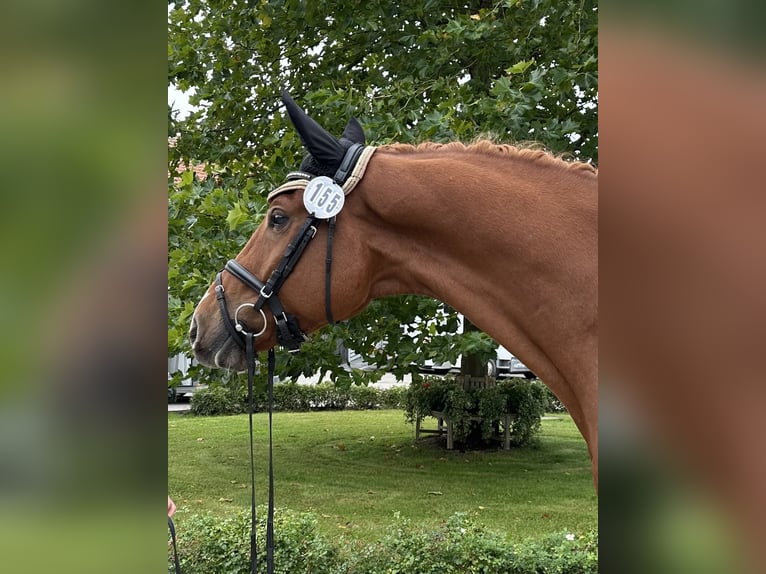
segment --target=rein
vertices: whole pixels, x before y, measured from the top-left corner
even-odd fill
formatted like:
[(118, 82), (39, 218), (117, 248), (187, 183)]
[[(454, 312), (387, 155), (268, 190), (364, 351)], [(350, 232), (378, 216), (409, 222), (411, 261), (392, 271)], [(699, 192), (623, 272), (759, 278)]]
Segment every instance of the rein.
[[(215, 294), (223, 322), (235, 343), (246, 352), (248, 384), (251, 484), (251, 535), (250, 540), (251, 574), (257, 574), (256, 516), (253, 432), (254, 393), (253, 387), (256, 365), (255, 339), (264, 334), (268, 326), (264, 307), (268, 306), (275, 321), (277, 342), (292, 353), (298, 352), (302, 343), (307, 339), (295, 316), (286, 312), (278, 297), (279, 291), (299, 260), (323, 220), (328, 220), (327, 248), (325, 263), (325, 310), (328, 322), (334, 324), (331, 306), (331, 286), (332, 246), (337, 213), (342, 209), (343, 202), (339, 201), (337, 211), (324, 216), (311, 211), (302, 225), (287, 247), (280, 262), (264, 283), (236, 260), (229, 260), (222, 271), (218, 272), (215, 281)], [(268, 372), (267, 376), (269, 443), (269, 488), (266, 539), (267, 561), (267, 574), (274, 573), (274, 491), (272, 441), (273, 386), (275, 367), (275, 352), (273, 346), (268, 352)], [(375, 149), (361, 144), (353, 144), (346, 152), (331, 184), (339, 186), (343, 193), (340, 200), (352, 190), (362, 177), (368, 161)], [(259, 295), (255, 303), (242, 303), (235, 309), (233, 318), (228, 314), (222, 277), (223, 271), (228, 272)], [(304, 190), (304, 204), (306, 204), (305, 191), (314, 178), (311, 174), (297, 172), (288, 174), (287, 182), (270, 193), (268, 197), (269, 203), (275, 196), (289, 191)], [(250, 331), (248, 325), (237, 316), (243, 307), (249, 307), (260, 314), (264, 326), (257, 332)]]
[(176, 536), (175, 527), (171, 517), (168, 515), (168, 524), (171, 535), (172, 544), (174, 559), (175, 574), (181, 574), (179, 557), (178, 557)]

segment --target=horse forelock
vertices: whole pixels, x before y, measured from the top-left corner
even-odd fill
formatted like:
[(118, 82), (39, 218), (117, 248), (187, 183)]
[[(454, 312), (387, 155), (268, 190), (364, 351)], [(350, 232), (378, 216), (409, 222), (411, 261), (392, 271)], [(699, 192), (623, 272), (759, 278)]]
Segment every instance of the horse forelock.
[(468, 144), (458, 141), (446, 143), (423, 142), (416, 145), (396, 143), (380, 146), (379, 150), (400, 153), (421, 153), (436, 152), (473, 153), (485, 155), (495, 155), (532, 162), (547, 163), (551, 165), (593, 174), (597, 174), (598, 170), (594, 165), (586, 162), (567, 160), (565, 155), (555, 155), (543, 149), (539, 143), (514, 144), (497, 143), (487, 139), (480, 139)]

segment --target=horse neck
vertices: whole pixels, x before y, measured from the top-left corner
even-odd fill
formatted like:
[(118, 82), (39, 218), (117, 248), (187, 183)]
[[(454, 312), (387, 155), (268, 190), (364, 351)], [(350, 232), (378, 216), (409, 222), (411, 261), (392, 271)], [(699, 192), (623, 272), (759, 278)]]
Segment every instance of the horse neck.
[(595, 272), (595, 262), (587, 259), (596, 252), (595, 178), (555, 164), (472, 152), (397, 153), (380, 150), (374, 155), (359, 189), (365, 200), (360, 215), (368, 225), (363, 235), (369, 238), (369, 246), (378, 256), (378, 271), (372, 292), (374, 297), (404, 293), (418, 293), (438, 298), (458, 308), (464, 298), (475, 299), (482, 291), (492, 305), (504, 305), (505, 293), (521, 287), (522, 280), (560, 282), (562, 273), (583, 273), (582, 261), (561, 261), (562, 243), (566, 244), (568, 252), (578, 254), (590, 264), (586, 273)]

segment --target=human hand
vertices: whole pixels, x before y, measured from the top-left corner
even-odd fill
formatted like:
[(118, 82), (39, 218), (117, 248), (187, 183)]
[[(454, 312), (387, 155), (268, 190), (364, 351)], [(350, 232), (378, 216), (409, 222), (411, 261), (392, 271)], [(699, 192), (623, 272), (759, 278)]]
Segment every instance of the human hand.
[(176, 510), (176, 505), (168, 495), (168, 517), (172, 517), (172, 516)]

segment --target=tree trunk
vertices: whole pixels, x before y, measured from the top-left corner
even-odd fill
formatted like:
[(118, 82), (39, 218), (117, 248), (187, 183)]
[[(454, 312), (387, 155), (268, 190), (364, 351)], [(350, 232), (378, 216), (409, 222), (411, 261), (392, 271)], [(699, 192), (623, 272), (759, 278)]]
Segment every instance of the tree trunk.
[[(484, 357), (480, 354), (463, 354), (461, 360), (461, 368), (460, 372), (461, 376), (482, 377), (487, 376), (487, 364)], [(478, 332), (480, 329), (471, 323), (468, 319), (464, 317), (464, 332)]]

